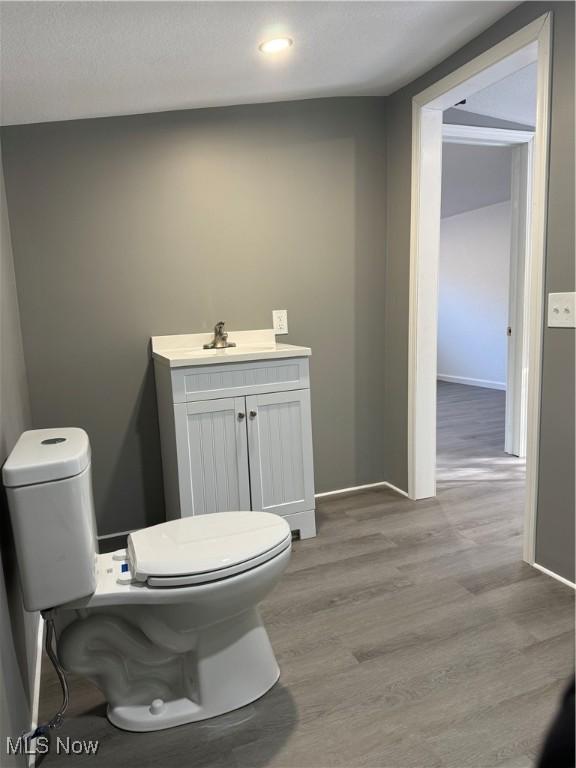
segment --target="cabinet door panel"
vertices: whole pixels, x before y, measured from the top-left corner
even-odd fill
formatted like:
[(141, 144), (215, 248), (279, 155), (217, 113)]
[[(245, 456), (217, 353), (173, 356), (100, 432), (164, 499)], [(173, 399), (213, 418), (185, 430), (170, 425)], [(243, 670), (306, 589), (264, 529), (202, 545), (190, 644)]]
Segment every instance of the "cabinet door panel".
[(199, 515), (213, 512), (250, 509), (250, 494), (248, 470), (247, 441), (244, 398), (228, 398), (186, 404), (187, 427), (186, 432), (189, 473), (188, 479), (191, 489), (191, 509), (183, 514)]
[(269, 394), (250, 396), (246, 398), (247, 411), (251, 492), (253, 509), (285, 514), (314, 509), (313, 467), (309, 389)]

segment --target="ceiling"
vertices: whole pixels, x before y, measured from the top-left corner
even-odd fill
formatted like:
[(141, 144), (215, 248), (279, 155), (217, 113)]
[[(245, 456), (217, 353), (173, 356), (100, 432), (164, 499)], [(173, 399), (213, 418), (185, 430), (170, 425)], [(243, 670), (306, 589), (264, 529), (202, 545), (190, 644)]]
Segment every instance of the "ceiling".
[(444, 143), (442, 153), (442, 179), (441, 214), (443, 218), (509, 200), (511, 196), (511, 172), (512, 150), (509, 146), (494, 147)]
[(458, 106), (457, 109), (522, 124), (528, 126), (534, 126), (536, 118), (537, 76), (537, 63), (535, 62), (467, 98), (465, 105)]
[[(434, 66), (520, 3), (511, 1), (466, 0), (393, 2), (48, 2), (1, 2), (1, 124), (16, 124), (225, 105), (345, 95), (387, 95)], [(270, 36), (290, 35), (295, 43), (289, 51), (269, 59), (258, 51), (258, 43)]]

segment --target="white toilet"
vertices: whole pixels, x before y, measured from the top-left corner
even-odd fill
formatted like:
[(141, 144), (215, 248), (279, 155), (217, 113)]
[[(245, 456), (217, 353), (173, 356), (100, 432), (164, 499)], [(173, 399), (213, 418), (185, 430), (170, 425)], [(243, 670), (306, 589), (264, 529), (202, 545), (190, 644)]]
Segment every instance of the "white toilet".
[(65, 669), (91, 678), (106, 696), (110, 722), (131, 732), (156, 730), (213, 717), (243, 706), (263, 695), (279, 678), (279, 669), (256, 607), (276, 583), (289, 562), (292, 539), (288, 524), (279, 516), (261, 512), (229, 512), (179, 519), (138, 531), (128, 536), (128, 549), (109, 554), (98, 554), (91, 484), (90, 448), (87, 434), (79, 428), (32, 430), (22, 434), (3, 468), (25, 605), (28, 610), (54, 610), (59, 658)]

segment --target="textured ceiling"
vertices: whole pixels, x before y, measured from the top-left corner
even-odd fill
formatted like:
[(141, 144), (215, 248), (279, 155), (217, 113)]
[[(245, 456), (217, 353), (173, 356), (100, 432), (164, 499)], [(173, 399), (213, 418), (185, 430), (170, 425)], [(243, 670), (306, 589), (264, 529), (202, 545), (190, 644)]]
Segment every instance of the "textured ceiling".
[[(1, 7), (1, 107), (3, 124), (12, 124), (159, 111), (177, 109), (343, 95), (385, 95), (414, 79), (467, 42), (520, 3), (503, 1), (450, 0), (445, 2), (54, 2), (2, 2)], [(294, 47), (276, 58), (267, 58), (256, 48), (262, 39), (285, 34), (294, 38)]]
[(529, 65), (507, 77), (467, 98), (466, 104), (456, 108), (462, 110), (531, 126), (535, 126), (536, 110), (537, 80), (537, 63)]
[(509, 200), (511, 193), (511, 165), (512, 151), (510, 147), (496, 147), (478, 146), (444, 143), (442, 161), (442, 185), (441, 214), (442, 218)]

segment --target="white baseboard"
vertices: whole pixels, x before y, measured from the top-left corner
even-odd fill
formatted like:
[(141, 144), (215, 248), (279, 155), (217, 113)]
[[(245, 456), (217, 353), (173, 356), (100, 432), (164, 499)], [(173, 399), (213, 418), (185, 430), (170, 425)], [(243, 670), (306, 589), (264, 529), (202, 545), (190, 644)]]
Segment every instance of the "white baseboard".
[(506, 382), (499, 382), (481, 379), (477, 379), (466, 377), (461, 377), (444, 374), (437, 374), (437, 380), (441, 381), (485, 388), (500, 390), (506, 390)]
[(321, 498), (333, 496), (380, 487), (386, 487), (403, 496), (408, 497), (408, 493), (386, 481), (381, 481), (375, 483), (362, 485), (339, 489), (321, 493), (316, 493), (314, 498)]
[(536, 563), (532, 563), (533, 567), (545, 574), (557, 580), (565, 585), (570, 587), (576, 591), (576, 584), (548, 569)]
[[(402, 496), (408, 498), (408, 493), (394, 485), (386, 481), (381, 481), (375, 483), (343, 488), (321, 493), (316, 493), (314, 498), (320, 498), (333, 496), (380, 487), (386, 487)], [(125, 536), (138, 529), (129, 530), (97, 536), (98, 540), (101, 540), (113, 538), (121, 536)]]
[(99, 540), (103, 540), (111, 538), (122, 536), (126, 536), (139, 529), (133, 529), (125, 531), (110, 533), (111, 534), (98, 535), (97, 538)]
[(409, 498), (407, 491), (405, 491), (396, 486), (391, 483), (386, 481), (386, 482), (382, 483), (391, 490), (406, 498)]

